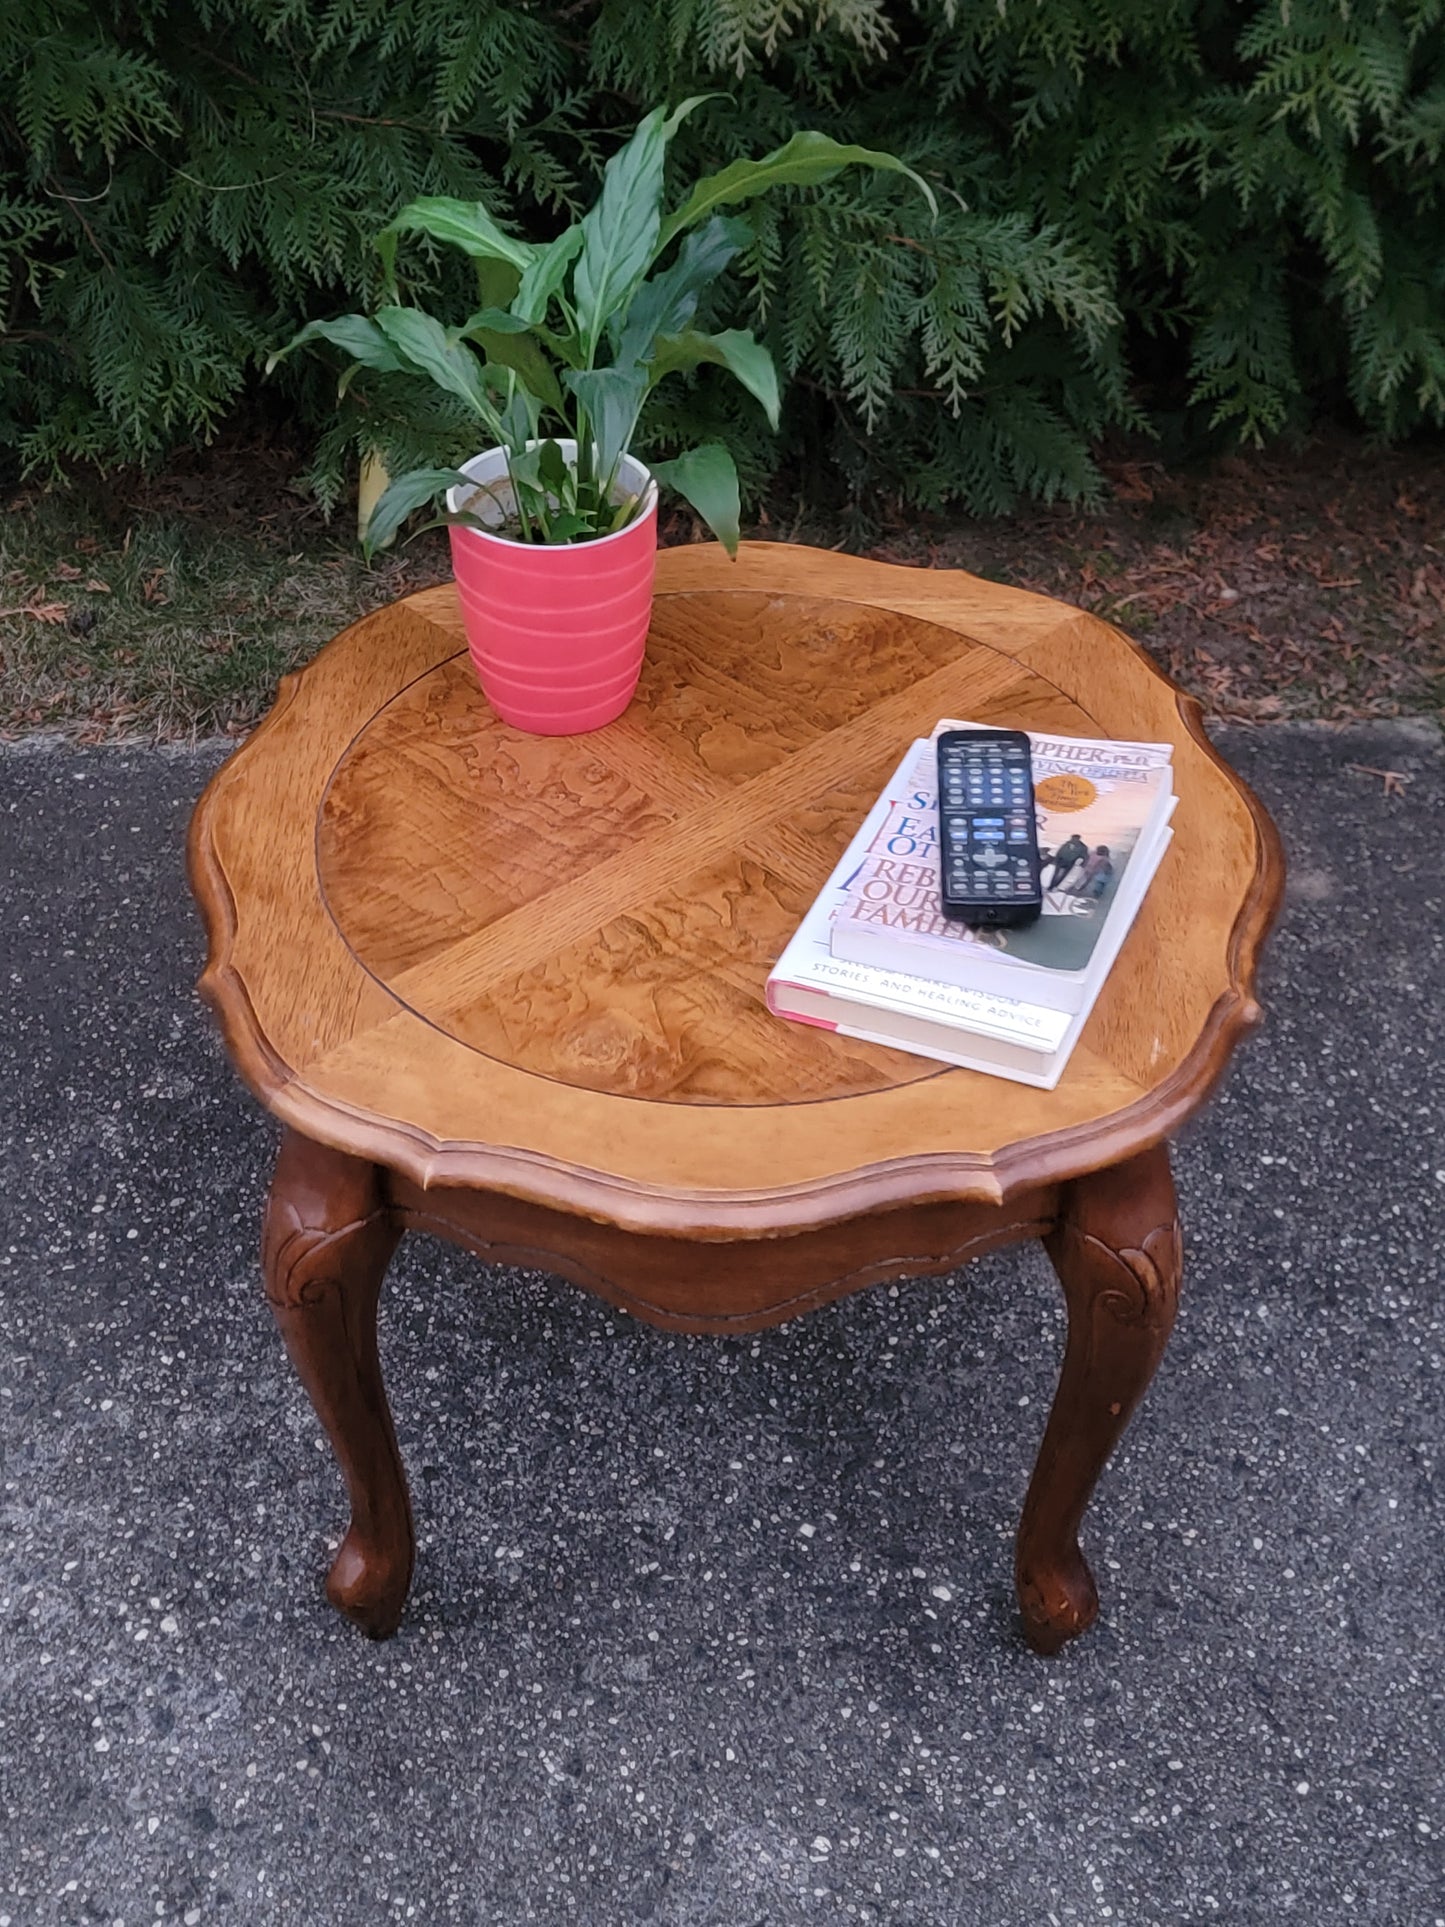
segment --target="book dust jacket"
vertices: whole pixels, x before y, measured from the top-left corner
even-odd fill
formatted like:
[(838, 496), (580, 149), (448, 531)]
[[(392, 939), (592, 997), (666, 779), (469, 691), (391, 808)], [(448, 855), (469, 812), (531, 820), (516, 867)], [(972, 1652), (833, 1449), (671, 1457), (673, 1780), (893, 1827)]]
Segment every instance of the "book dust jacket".
[(1040, 850), (1044, 908), (1038, 921), (1018, 929), (978, 930), (942, 916), (940, 909), (936, 751), (932, 741), (924, 744), (905, 784), (846, 884), (835, 921), (933, 949), (938, 943), (989, 948), (1019, 962), (1065, 972), (1086, 968), (1132, 854), (1153, 815), (1161, 787), (1166, 786), (1168, 752), (1149, 745), (1067, 741), (1032, 736), (1036, 831)]

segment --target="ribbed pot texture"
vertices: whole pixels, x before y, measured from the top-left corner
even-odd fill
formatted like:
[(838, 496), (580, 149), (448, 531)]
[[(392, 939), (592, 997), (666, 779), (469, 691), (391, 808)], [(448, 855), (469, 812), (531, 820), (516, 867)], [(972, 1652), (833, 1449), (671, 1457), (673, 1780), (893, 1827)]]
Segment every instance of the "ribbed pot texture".
[[(646, 493), (644, 514), (615, 535), (577, 544), (537, 545), (453, 525), (448, 533), (470, 655), (487, 699), (504, 722), (539, 735), (578, 734), (601, 727), (625, 711), (639, 681), (650, 618), (656, 559), (657, 491), (645, 466), (624, 456), (618, 479), (629, 492)], [(494, 449), (463, 464), (462, 472), (497, 489), (504, 504), (468, 503), (474, 514), (501, 523), (510, 497), (504, 450)], [(558, 442), (566, 459), (575, 460), (575, 442)], [(452, 489), (447, 505), (455, 511), (465, 490)]]

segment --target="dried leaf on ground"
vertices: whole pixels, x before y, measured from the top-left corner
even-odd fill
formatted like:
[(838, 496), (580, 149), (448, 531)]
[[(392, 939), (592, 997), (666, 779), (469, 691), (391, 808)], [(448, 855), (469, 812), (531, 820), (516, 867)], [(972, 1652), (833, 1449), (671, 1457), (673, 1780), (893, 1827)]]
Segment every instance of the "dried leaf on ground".
[(1412, 779), (1409, 773), (1349, 763), (1345, 767), (1354, 773), (1382, 780), (1384, 795), (1403, 797), (1407, 786)]
[(0, 609), (0, 618), (21, 616), (48, 625), (57, 625), (66, 622), (69, 612), (68, 605), (61, 602), (49, 602), (41, 600), (34, 600), (23, 605)]

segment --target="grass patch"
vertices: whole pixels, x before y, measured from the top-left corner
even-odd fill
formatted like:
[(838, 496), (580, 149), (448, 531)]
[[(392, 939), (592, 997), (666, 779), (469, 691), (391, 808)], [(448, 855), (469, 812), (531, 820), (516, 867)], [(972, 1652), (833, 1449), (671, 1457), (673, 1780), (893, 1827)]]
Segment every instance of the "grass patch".
[(448, 573), (445, 546), (437, 540), (366, 566), (340, 519), (332, 531), (316, 518), (299, 518), (290, 528), (242, 530), (157, 508), (142, 508), (119, 519), (85, 496), (39, 494), (18, 496), (0, 519), (0, 732), (10, 735), (38, 727), (55, 728), (78, 740), (173, 739), (243, 731), (265, 711), (283, 674), (310, 659), (331, 636), (370, 610)]

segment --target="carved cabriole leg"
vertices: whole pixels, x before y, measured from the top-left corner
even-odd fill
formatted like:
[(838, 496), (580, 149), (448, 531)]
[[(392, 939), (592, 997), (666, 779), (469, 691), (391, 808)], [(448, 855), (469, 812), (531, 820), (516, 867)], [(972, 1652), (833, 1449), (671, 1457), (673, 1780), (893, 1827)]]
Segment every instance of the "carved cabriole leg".
[(263, 1237), (264, 1288), (294, 1365), (330, 1440), (351, 1497), (351, 1523), (327, 1578), (326, 1593), (338, 1610), (375, 1638), (395, 1631), (410, 1584), (414, 1555), (414, 1534), (408, 1492), (377, 1356), (376, 1315), (382, 1278), (400, 1236), (384, 1206), (377, 1167), (286, 1132), (267, 1204)]
[(1078, 1545), (1078, 1528), (1095, 1484), (1145, 1390), (1165, 1349), (1176, 1311), (1181, 1271), (1181, 1242), (1167, 1148), (1163, 1147), (1075, 1182), (1063, 1191), (1058, 1222), (1045, 1243), (1068, 1302), (1069, 1331), (1061, 1378), (1023, 1510), (1017, 1545), (1016, 1582), (1026, 1635), (1034, 1649), (1049, 1654), (1090, 1626), (1099, 1608), (1095, 1582)]

